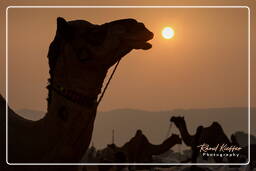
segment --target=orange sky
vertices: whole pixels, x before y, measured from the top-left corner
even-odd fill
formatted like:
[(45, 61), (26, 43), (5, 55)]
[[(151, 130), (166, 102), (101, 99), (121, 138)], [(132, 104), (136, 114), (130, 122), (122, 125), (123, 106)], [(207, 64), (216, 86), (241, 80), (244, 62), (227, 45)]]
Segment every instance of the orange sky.
[[(46, 102), (47, 92), (45, 88), (47, 84), (48, 74), (47, 52), (50, 43), (54, 36), (56, 29), (56, 17), (61, 16), (69, 20), (82, 19), (99, 24), (121, 18), (134, 18), (144, 23), (156, 35), (152, 41), (153, 47), (150, 51), (133, 51), (123, 59), (98, 110), (104, 111), (119, 108), (133, 108), (149, 110), (160, 110), (180, 108), (238, 107), (247, 105), (247, 69), (248, 46), (247, 42), (248, 26), (247, 20), (248, 14), (247, 8), (241, 9), (74, 9), (12, 9), (8, 10), (9, 16), (9, 102), (14, 109), (26, 108), (46, 111)], [(161, 37), (161, 29), (167, 25), (173, 27), (176, 33), (174, 39), (166, 40)], [(2, 83), (0, 89), (2, 95), (5, 87)], [(1, 72), (1, 82), (4, 80)]]

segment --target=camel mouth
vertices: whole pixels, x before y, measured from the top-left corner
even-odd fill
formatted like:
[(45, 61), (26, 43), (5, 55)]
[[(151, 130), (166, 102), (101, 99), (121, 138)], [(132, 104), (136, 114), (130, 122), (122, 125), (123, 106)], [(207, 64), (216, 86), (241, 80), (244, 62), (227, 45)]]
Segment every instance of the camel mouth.
[(140, 49), (147, 50), (151, 48), (152, 48), (152, 44), (147, 42), (148, 41), (144, 41), (136, 40), (138, 41), (134, 41), (133, 44), (135, 47), (135, 49)]
[[(147, 41), (149, 41), (153, 39), (154, 35), (152, 32), (148, 31), (145, 32), (136, 34), (136, 37), (135, 35), (129, 36), (128, 36), (124, 39), (136, 49), (140, 49), (147, 50), (151, 48), (152, 48), (152, 44)], [(140, 36), (137, 36), (138, 35)]]

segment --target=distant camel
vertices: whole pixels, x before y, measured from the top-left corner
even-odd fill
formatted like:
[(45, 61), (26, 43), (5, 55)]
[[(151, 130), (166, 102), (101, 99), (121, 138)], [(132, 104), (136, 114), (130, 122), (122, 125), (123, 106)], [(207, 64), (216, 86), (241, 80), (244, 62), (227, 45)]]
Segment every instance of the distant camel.
[[(192, 162), (196, 162), (199, 151), (198, 145), (207, 144), (208, 144), (212, 147), (216, 146), (218, 144), (226, 144), (231, 145), (231, 143), (228, 138), (225, 134), (222, 128), (219, 123), (215, 122), (214, 122), (208, 127), (199, 126), (196, 131), (196, 134), (192, 136), (189, 133), (185, 122), (184, 117), (178, 117), (172, 116), (174, 117), (171, 117), (170, 121), (174, 123), (181, 133), (182, 139), (186, 145), (191, 147), (192, 151)], [(220, 157), (214, 157), (215, 162), (222, 162), (222, 158)]]
[[(155, 155), (159, 155), (167, 151), (175, 145), (177, 144), (181, 144), (181, 140), (178, 135), (174, 134), (173, 134), (161, 144), (157, 145), (154, 145), (149, 142), (147, 138), (142, 132), (141, 130), (137, 130), (137, 131), (134, 137), (126, 143), (123, 146), (119, 147), (114, 144), (110, 144), (106, 148), (102, 150), (100, 155), (99, 162), (112, 163), (152, 163), (152, 156)], [(105, 166), (99, 166), (99, 171), (108, 171), (115, 168), (119, 169), (124, 167), (120, 166), (115, 166), (111, 167)], [(136, 166), (136, 168), (143, 169), (147, 169), (151, 167), (152, 166)]]
[(139, 130), (135, 133), (137, 134), (128, 142), (121, 147), (122, 151), (127, 155), (127, 158), (128, 162), (133, 163), (148, 163), (152, 162), (152, 156), (155, 155), (159, 155), (167, 151), (175, 145), (177, 144), (181, 144), (181, 139), (178, 135), (174, 134), (173, 134), (162, 143), (158, 145), (154, 145), (150, 143), (146, 136), (143, 134), (141, 130)]
[[(98, 95), (100, 94), (104, 79), (107, 73), (108, 69), (133, 49), (150, 49), (151, 45), (147, 41), (153, 38), (153, 34), (142, 24), (133, 19), (126, 19), (114, 21), (100, 25), (95, 25), (83, 20), (68, 21), (58, 16), (56, 35), (49, 48), (48, 57), (50, 70), (48, 102), (47, 112), (44, 118), (38, 121), (33, 121), (27, 120), (17, 115), (10, 109), (8, 115), (8, 162), (13, 163), (75, 163), (79, 162), (90, 144), (98, 104), (97, 101)], [(63, 171), (76, 169), (76, 167), (54, 166), (44, 166), (45, 170)], [(4, 137), (1, 137), (1, 147), (5, 145)], [(1, 104), (6, 104), (4, 99), (1, 98)], [(5, 120), (1, 120), (1, 126), (3, 126)], [(39, 165), (35, 170), (42, 169)], [(5, 108), (5, 105), (1, 105), (1, 108)]]
[[(181, 139), (178, 135), (174, 134), (173, 134), (167, 139), (162, 143), (158, 145), (154, 145), (150, 143), (146, 136), (143, 134), (141, 130), (137, 130), (136, 135), (130, 140), (121, 147), (117, 147), (115, 144), (108, 145), (109, 150), (112, 148), (112, 153), (116, 153), (119, 152), (123, 153), (126, 158), (126, 162), (133, 163), (151, 163), (152, 161), (152, 156), (155, 155), (159, 155), (167, 151), (175, 145), (177, 144), (181, 144)], [(112, 160), (114, 159), (112, 156)], [(110, 152), (111, 152), (111, 151), (107, 151)]]

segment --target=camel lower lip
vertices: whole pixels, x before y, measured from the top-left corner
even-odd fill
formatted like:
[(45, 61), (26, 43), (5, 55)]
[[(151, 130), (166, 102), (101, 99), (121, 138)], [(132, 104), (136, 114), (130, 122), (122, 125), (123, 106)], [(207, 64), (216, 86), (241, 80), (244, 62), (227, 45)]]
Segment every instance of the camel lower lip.
[(153, 47), (152, 46), (150, 43), (147, 42), (143, 45), (145, 46), (141, 49), (146, 50), (147, 50)]
[(151, 48), (152, 46), (149, 42), (145, 41), (140, 41), (136, 40), (138, 41), (132, 41), (131, 43), (131, 47), (133, 47), (135, 49), (140, 49), (147, 50)]

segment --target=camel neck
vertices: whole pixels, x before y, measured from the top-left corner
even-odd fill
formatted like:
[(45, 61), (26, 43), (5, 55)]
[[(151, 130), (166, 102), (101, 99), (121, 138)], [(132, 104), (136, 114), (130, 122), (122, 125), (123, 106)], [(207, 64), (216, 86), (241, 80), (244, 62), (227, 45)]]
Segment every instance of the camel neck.
[(49, 84), (48, 88), (49, 92), (48, 97), (48, 106), (50, 102), (51, 104), (52, 96), (51, 98), (52, 94), (53, 87), (56, 91), (56, 89), (61, 90), (56, 87), (61, 87), (70, 92), (76, 92), (76, 94), (80, 94), (87, 97), (94, 98), (98, 96), (101, 92), (101, 89), (105, 78), (107, 73), (107, 69), (106, 71), (105, 69), (99, 70), (100, 69), (93, 71), (87, 70), (83, 72), (85, 73), (78, 73), (74, 76), (75, 75), (68, 73), (70, 72), (62, 71), (56, 71), (54, 75), (49, 80)]
[(179, 129), (183, 140), (186, 145), (190, 146), (192, 142), (193, 138), (194, 137), (190, 135), (187, 129), (186, 123), (185, 122), (181, 124), (182, 125), (177, 128)]
[(165, 140), (162, 144), (156, 145), (151, 145), (151, 151), (152, 155), (157, 155), (161, 154), (165, 152), (171, 148), (175, 145), (177, 144), (177, 140), (176, 142), (173, 137), (169, 137), (169, 138)]
[[(78, 104), (74, 103), (62, 96), (55, 92), (53, 92), (52, 97), (52, 103), (48, 107), (48, 111), (45, 117), (42, 121), (41, 125), (44, 133), (41, 137), (43, 137), (43, 141), (48, 148), (43, 158), (46, 160), (53, 162), (79, 162), (79, 160), (83, 155), (87, 149), (90, 143), (92, 132), (94, 122), (96, 114), (96, 106), (89, 107), (85, 107)], [(66, 158), (61, 157), (63, 156), (62, 151), (66, 153)]]
[[(42, 131), (42, 141), (47, 144), (45, 146), (49, 147), (45, 153), (44, 159), (53, 162), (79, 162), (87, 149), (90, 143), (96, 113), (97, 105), (96, 101), (99, 93), (100, 93), (104, 79), (106, 75), (106, 71), (85, 71), (78, 76), (71, 75), (67, 72), (62, 72), (59, 71), (55, 73), (54, 77), (50, 79), (48, 103), (47, 112), (46, 117), (42, 119), (41, 124), (44, 131)], [(58, 88), (53, 85), (62, 86)], [(64, 86), (65, 92), (62, 92)], [(54, 89), (50, 87), (54, 86)], [(65, 155), (65, 158), (61, 157)]]

